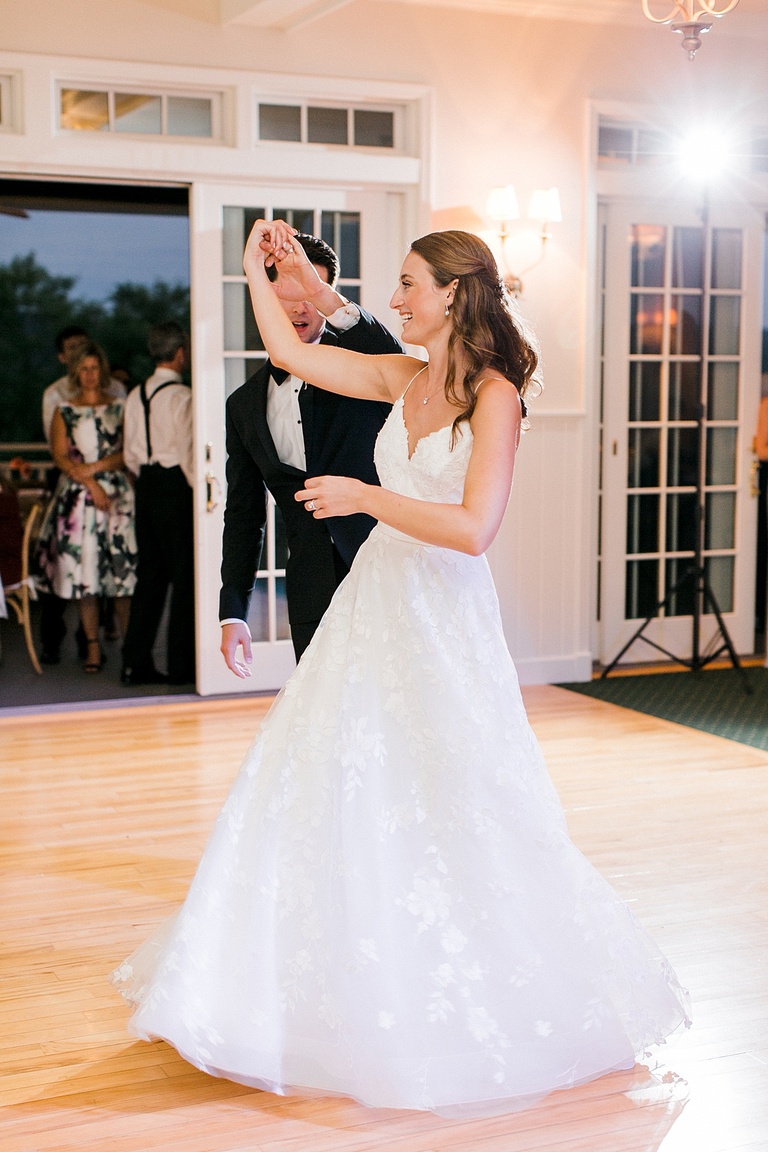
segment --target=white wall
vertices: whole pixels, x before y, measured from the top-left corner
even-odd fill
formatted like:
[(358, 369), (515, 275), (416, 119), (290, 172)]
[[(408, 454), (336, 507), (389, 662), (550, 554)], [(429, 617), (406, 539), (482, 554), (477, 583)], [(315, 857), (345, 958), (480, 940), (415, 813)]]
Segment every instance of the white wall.
[[(689, 64), (671, 31), (649, 26), (638, 13), (636, 27), (538, 21), (438, 8), (359, 0), (290, 34), (240, 25), (226, 27), (134, 0), (68, 0), (66, 5), (44, 0), (0, 0), (0, 22), (4, 51), (63, 54), (137, 62), (136, 79), (141, 80), (141, 63), (258, 71), (367, 79), (429, 86), (434, 91), (430, 188), (420, 214), (425, 229), (433, 213), (440, 226), (460, 225), (469, 211), (482, 217), (488, 188), (514, 181), (523, 205), (533, 188), (558, 184), (565, 210), (544, 263), (527, 276), (523, 306), (538, 331), (546, 370), (546, 391), (533, 407), (532, 431), (524, 439), (511, 507), (491, 554), (510, 644), (525, 681), (589, 677), (589, 638), (594, 598), (591, 557), (594, 536), (593, 383), (591, 361), (594, 188), (590, 175), (590, 101), (614, 101), (642, 105), (662, 123), (689, 121), (701, 109), (731, 110), (734, 116), (768, 123), (768, 77), (764, 43), (735, 40), (738, 10), (713, 30), (694, 64)], [(519, 268), (537, 254), (535, 235), (522, 224), (508, 246), (512, 264)], [(0, 168), (8, 155), (7, 139), (0, 138)]]

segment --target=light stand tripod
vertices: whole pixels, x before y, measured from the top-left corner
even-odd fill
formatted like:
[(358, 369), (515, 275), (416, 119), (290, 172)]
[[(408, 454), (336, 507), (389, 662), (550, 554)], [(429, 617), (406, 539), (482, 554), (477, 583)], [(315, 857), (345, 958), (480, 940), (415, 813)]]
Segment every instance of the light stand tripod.
[[(751, 694), (753, 689), (731, 641), (720, 607), (710, 584), (704, 559), (706, 512), (706, 444), (708, 392), (708, 359), (711, 273), (710, 268), (711, 234), (709, 214), (709, 193), (705, 187), (702, 209), (702, 297), (700, 362), (701, 366), (699, 402), (697, 406), (698, 462), (696, 476), (695, 511), (695, 547), (692, 562), (603, 671), (600, 679), (605, 679), (637, 639), (641, 640), (692, 671), (701, 670), (727, 651), (733, 668), (740, 673), (746, 693)], [(693, 585), (691, 657), (677, 656), (644, 634), (646, 629), (686, 586)], [(707, 655), (701, 651), (701, 616), (708, 606), (714, 614), (722, 643)]]

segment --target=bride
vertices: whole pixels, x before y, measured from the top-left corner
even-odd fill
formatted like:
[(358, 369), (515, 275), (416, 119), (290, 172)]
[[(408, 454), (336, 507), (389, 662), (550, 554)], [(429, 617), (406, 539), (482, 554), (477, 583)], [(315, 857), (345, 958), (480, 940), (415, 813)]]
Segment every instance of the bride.
[(265, 264), (279, 261), (284, 294), (307, 284), (303, 252), (285, 223), (258, 221), (243, 256), (256, 319), (273, 363), (320, 387), (394, 405), (375, 446), (381, 488), (338, 476), (310, 477), (297, 497), (315, 518), (366, 512), (378, 520), (297, 668), (270, 710), (237, 776), (180, 911), (114, 973), (113, 980), (137, 1007), (129, 1027), (140, 1038), (164, 1038), (197, 1068), (274, 1093), (348, 1095), (370, 1106), (432, 1110), (446, 1116), (490, 1114), (527, 1107), (547, 1094), (634, 1064), (635, 1055), (687, 1024), (686, 997), (668, 963), (627, 908), (569, 840), (560, 805), (526, 718), (484, 552), (497, 532), (508, 501), (527, 388), (536, 379), (537, 355), (512, 313), (490, 251), (478, 238), (459, 231), (432, 234), (412, 243), (391, 303), (402, 318), (405, 341), (428, 349), (429, 364), (404, 356), (373, 357), (299, 341), (266, 275)]

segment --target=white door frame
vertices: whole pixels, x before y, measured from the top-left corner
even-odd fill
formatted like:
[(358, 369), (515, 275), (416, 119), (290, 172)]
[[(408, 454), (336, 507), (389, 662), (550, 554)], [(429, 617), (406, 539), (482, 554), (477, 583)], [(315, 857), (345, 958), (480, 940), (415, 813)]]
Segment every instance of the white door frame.
[(190, 250), (192, 293), (192, 363), (196, 461), (195, 522), (197, 690), (201, 695), (240, 694), (279, 689), (295, 665), (290, 639), (255, 645), (251, 678), (241, 680), (227, 669), (220, 651), (218, 608), (225, 486), (224, 400), (225, 396), (224, 347), (222, 214), (224, 206), (245, 207), (319, 208), (330, 211), (360, 211), (363, 304), (387, 324), (387, 303), (394, 286), (402, 252), (403, 190), (349, 190), (309, 186), (253, 186), (201, 183), (192, 185), (190, 197)]
[[(604, 203), (607, 218), (605, 326), (606, 330), (603, 457), (602, 591), (598, 657), (608, 664), (638, 628), (639, 620), (624, 620), (626, 529), (626, 500), (628, 449), (629, 251), (626, 233), (630, 223), (702, 226), (696, 201), (659, 202), (649, 199), (616, 198)], [(712, 226), (744, 228), (740, 364), (741, 384), (738, 411), (737, 469), (736, 570), (733, 611), (723, 617), (738, 653), (752, 652), (754, 635), (755, 507), (750, 485), (751, 441), (760, 393), (760, 355), (763, 221), (761, 212), (750, 205), (714, 202), (710, 212)], [(653, 620), (646, 633), (664, 647), (682, 655), (690, 649), (691, 616)], [(638, 640), (621, 659), (629, 663), (657, 659), (655, 650)], [(716, 631), (716, 619), (708, 615), (702, 617), (701, 646), (703, 650)]]

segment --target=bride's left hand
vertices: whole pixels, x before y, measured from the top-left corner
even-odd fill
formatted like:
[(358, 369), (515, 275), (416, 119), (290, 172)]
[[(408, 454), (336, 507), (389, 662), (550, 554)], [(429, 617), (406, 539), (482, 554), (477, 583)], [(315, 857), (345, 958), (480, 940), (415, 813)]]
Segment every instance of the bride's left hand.
[(355, 478), (327, 475), (308, 479), (305, 488), (295, 493), (295, 499), (304, 503), (306, 510), (317, 519), (351, 515), (363, 511), (363, 501), (365, 492), (368, 486)]

